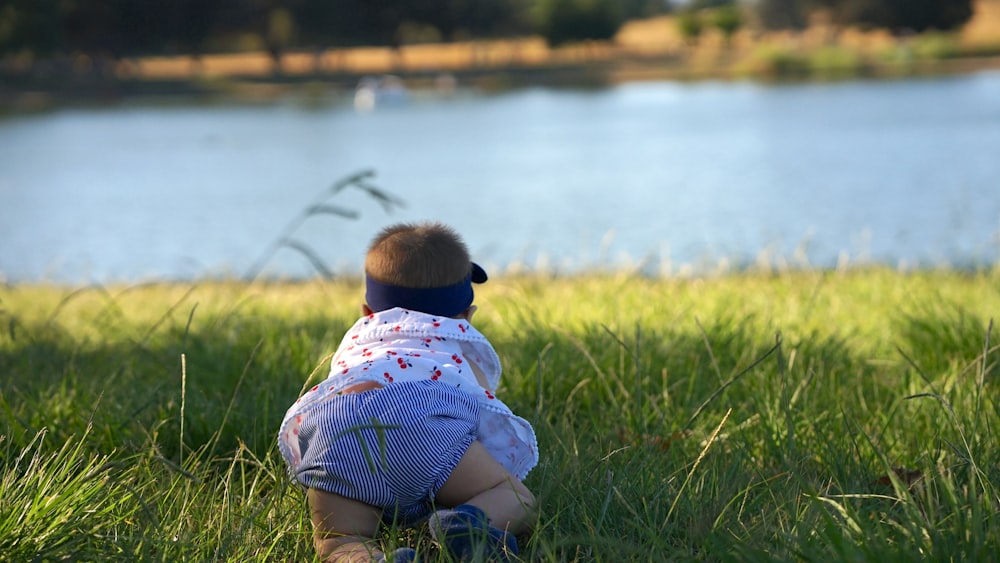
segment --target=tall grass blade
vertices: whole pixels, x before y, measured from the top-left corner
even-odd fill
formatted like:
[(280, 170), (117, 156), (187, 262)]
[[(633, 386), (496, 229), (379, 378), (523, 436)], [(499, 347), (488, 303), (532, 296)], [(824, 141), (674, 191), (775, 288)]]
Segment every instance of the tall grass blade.
[(749, 365), (734, 376), (724, 383), (697, 407), (692, 415), (681, 429), (687, 430), (691, 429), (694, 422), (709, 405), (730, 386), (740, 379), (759, 365), (772, 354), (776, 352), (780, 347), (780, 336), (776, 344)]
[(331, 215), (349, 219), (356, 219), (361, 216), (358, 212), (327, 203), (328, 198), (337, 194), (349, 187), (355, 187), (376, 201), (388, 213), (395, 207), (405, 205), (402, 200), (372, 185), (367, 181), (375, 175), (373, 170), (366, 169), (342, 178), (334, 183), (328, 190), (324, 190), (314, 201), (306, 205), (303, 210), (290, 220), (280, 232), (263, 250), (243, 275), (245, 281), (252, 282), (262, 274), (265, 266), (282, 247), (293, 248), (307, 257), (315, 269), (330, 280), (333, 276), (321, 258), (309, 246), (291, 239), (296, 231), (310, 218), (317, 215)]
[(729, 408), (719, 424), (710, 435), (704, 446), (699, 454), (674, 498), (668, 511), (663, 526), (670, 522), (677, 505), (678, 501), (690, 482), (692, 477), (698, 468), (710, 448), (715, 441), (733, 410)]
[(287, 239), (282, 241), (282, 245), (293, 249), (304, 255), (318, 272), (325, 278), (329, 280), (334, 278), (333, 272), (329, 270), (321, 257), (310, 247), (304, 243), (293, 239)]
[(323, 214), (336, 216), (351, 219), (357, 219), (361, 216), (358, 212), (329, 204), (316, 204), (308, 207), (306, 210), (306, 215), (321, 215)]

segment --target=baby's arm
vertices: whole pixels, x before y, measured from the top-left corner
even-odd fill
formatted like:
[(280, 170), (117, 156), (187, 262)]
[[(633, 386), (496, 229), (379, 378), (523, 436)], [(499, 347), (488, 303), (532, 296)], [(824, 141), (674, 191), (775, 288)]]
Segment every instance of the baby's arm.
[(380, 520), (380, 515), (377, 509), (372, 506), (332, 493), (312, 488), (307, 490), (307, 498), (314, 530), (314, 544), (320, 559), (323, 563), (342, 562), (370, 562), (379, 552), (370, 541), (377, 531)]
[(481, 368), (474, 362), (467, 359), (468, 364), (470, 367), (475, 377), (477, 382), (482, 388), (487, 389), (491, 389), (488, 381), (486, 376), (483, 372)]

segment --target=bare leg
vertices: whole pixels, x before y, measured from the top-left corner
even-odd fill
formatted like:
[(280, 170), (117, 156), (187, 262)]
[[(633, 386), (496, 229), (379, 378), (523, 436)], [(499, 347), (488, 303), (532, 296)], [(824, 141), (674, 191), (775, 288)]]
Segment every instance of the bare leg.
[(307, 489), (307, 498), (314, 530), (314, 544), (320, 559), (323, 563), (344, 562), (369, 562), (380, 553), (372, 540), (379, 526), (380, 512), (372, 506), (335, 494), (315, 489)]
[(436, 496), (437, 504), (447, 507), (454, 507), (463, 504), (475, 506), (485, 512), (492, 526), (519, 535), (531, 530), (535, 517), (535, 497), (525, 486), (493, 458), (480, 442), (473, 442)]

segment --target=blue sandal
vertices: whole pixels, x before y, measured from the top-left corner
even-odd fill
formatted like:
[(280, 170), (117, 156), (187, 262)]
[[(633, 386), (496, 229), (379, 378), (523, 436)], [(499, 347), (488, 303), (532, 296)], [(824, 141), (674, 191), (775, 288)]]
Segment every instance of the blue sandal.
[(389, 553), (382, 553), (374, 560), (378, 563), (411, 563), (417, 561), (416, 552), (414, 549), (407, 547), (401, 547)]
[(454, 557), (463, 562), (480, 561), (491, 561), (508, 562), (518, 555), (517, 541), (513, 535), (489, 525), (488, 518), (482, 510), (474, 506), (466, 504), (451, 509), (437, 510), (428, 521), (431, 536)]

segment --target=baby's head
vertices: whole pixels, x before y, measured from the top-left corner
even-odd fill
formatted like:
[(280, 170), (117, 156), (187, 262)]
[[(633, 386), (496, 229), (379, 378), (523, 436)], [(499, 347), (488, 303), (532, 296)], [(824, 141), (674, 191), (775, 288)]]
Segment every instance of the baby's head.
[(365, 261), (366, 294), (367, 308), (375, 312), (400, 307), (446, 317), (459, 317), (467, 314), (475, 297), (471, 283), (483, 283), (488, 278), (483, 269), (471, 261), (467, 247), (455, 231), (440, 223), (429, 222), (416, 224), (398, 224), (383, 229), (371, 243)]

